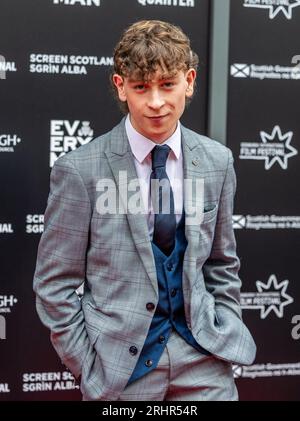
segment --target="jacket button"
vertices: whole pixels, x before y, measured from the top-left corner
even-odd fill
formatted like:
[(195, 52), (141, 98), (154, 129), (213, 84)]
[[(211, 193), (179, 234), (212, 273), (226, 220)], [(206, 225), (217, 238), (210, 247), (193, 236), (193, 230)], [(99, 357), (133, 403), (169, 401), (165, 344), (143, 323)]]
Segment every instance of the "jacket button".
[(159, 337), (159, 341), (160, 343), (164, 343), (165, 341), (165, 336), (161, 335)]
[(137, 354), (138, 350), (135, 346), (131, 346), (129, 350), (130, 354), (134, 356), (135, 355)]
[(177, 294), (177, 288), (176, 290), (175, 288), (171, 290), (171, 297), (174, 298)]
[(151, 360), (147, 360), (145, 363), (145, 364), (147, 367), (151, 367), (153, 365), (153, 361)]
[(155, 305), (152, 303), (147, 303), (146, 307), (148, 311), (153, 311), (155, 309)]

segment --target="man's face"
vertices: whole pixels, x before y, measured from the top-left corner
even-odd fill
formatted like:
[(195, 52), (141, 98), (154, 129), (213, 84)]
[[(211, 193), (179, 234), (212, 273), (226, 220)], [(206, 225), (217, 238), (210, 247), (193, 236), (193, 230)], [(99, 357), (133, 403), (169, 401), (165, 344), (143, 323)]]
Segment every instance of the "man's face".
[(162, 143), (172, 135), (177, 127), (177, 123), (183, 113), (185, 108), (186, 98), (193, 95), (196, 72), (193, 68), (185, 72), (181, 70), (177, 72), (175, 76), (162, 77), (162, 72), (159, 70), (146, 81), (125, 77), (115, 74), (113, 78), (114, 83), (118, 90), (119, 99), (124, 102), (127, 101), (128, 106), (133, 127), (142, 135), (158, 143)]

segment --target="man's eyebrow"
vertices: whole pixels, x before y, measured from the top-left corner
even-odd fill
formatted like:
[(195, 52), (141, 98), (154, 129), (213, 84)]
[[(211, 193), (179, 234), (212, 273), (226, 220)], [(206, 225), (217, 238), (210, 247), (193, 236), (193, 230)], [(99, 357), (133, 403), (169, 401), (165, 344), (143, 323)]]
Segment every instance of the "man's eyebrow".
[(142, 78), (138, 79), (129, 78), (128, 81), (130, 83), (145, 83), (145, 79), (144, 81)]
[[(130, 78), (129, 77), (128, 82), (133, 84), (136, 83), (147, 83), (152, 81), (148, 79), (138, 78), (140, 79), (138, 79)], [(160, 79), (157, 81), (163, 81), (167, 80), (174, 79), (177, 77), (177, 74), (168, 74), (166, 75), (162, 75)]]
[(161, 80), (174, 79), (177, 77), (177, 73), (175, 74), (171, 74), (163, 75), (161, 78)]

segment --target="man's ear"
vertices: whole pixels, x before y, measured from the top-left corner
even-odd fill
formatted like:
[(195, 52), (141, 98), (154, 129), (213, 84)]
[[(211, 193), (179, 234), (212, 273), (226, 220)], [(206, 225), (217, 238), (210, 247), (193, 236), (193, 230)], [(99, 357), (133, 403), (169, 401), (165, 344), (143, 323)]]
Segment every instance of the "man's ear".
[(186, 96), (187, 97), (192, 97), (194, 93), (194, 88), (196, 76), (197, 74), (195, 69), (191, 68), (186, 72), (185, 77), (187, 83)]
[(113, 77), (113, 82), (117, 89), (120, 101), (125, 102), (127, 101), (127, 98), (125, 93), (124, 84), (124, 78), (117, 74), (114, 74)]

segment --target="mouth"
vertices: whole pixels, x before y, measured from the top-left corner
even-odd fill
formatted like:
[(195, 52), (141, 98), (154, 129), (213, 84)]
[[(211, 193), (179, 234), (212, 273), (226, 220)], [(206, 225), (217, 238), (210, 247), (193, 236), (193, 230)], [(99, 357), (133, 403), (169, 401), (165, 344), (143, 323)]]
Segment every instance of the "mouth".
[(166, 115), (154, 116), (148, 116), (147, 118), (153, 121), (160, 121), (168, 116), (167, 113)]

